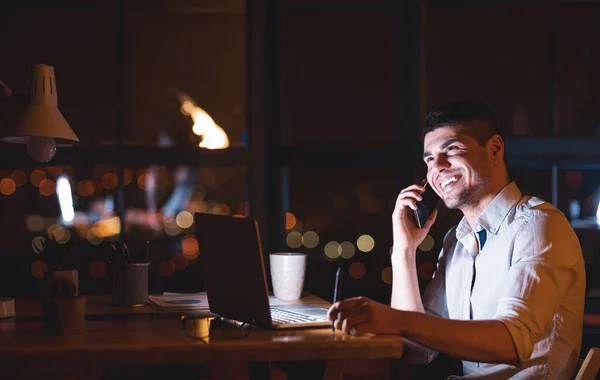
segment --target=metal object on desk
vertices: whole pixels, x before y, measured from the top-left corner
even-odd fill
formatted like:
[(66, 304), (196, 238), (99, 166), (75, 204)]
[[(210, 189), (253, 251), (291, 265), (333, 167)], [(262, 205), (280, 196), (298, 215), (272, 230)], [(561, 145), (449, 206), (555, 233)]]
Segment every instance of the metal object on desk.
[(144, 306), (148, 300), (148, 276), (149, 262), (141, 263), (126, 263), (113, 266), (113, 277), (112, 304), (116, 306), (131, 307), (137, 307)]

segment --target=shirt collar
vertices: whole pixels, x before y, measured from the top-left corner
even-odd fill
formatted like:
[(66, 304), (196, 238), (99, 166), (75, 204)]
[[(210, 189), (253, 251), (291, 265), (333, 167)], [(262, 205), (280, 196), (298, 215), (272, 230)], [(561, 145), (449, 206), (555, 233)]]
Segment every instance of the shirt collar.
[[(522, 197), (521, 192), (515, 182), (511, 182), (504, 187), (479, 216), (475, 224), (475, 232), (485, 229), (488, 233), (497, 234), (501, 224)], [(456, 236), (457, 240), (461, 240), (466, 235), (471, 232), (471, 228), (464, 215), (456, 229)]]

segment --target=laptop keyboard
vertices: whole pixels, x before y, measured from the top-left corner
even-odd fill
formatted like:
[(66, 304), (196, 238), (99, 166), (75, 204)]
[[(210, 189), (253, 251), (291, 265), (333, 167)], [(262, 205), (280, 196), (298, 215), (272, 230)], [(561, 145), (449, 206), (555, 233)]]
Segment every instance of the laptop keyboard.
[(275, 307), (271, 307), (271, 317), (274, 323), (277, 324), (292, 323), (307, 322), (316, 321), (316, 318), (308, 315), (295, 312)]

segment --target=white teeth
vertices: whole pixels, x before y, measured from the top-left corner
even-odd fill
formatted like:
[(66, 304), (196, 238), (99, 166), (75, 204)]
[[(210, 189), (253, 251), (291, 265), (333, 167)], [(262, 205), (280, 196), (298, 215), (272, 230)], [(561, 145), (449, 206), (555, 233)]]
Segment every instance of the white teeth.
[(452, 176), (441, 183), (442, 190), (444, 188), (449, 184), (453, 182), (457, 181), (457, 177), (456, 176)]

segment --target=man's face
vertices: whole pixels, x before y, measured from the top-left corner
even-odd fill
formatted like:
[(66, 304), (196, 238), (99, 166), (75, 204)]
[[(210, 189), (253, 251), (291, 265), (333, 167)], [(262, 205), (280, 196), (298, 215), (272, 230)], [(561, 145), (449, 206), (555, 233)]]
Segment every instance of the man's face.
[(447, 207), (451, 209), (476, 206), (490, 184), (492, 171), (492, 164), (486, 148), (481, 146), (474, 138), (468, 135), (468, 129), (460, 126), (441, 127), (426, 134), (424, 141), (424, 153), (423, 158), (428, 168), (427, 177), (429, 183), (435, 191), (442, 199)]

